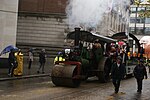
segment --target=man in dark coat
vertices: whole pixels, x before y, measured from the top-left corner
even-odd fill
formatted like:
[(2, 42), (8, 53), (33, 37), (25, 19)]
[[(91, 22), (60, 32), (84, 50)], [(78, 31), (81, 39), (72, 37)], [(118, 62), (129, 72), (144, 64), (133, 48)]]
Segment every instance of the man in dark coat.
[(8, 60), (9, 64), (9, 69), (8, 76), (11, 76), (12, 78), (14, 70), (17, 66), (18, 65), (17, 60), (16, 56), (15, 58), (15, 53), (13, 49), (10, 50), (12, 51), (10, 51)]
[(145, 66), (144, 67), (143, 62), (144, 62), (141, 58), (140, 61), (138, 65), (136, 65), (136, 67), (134, 69), (134, 75), (137, 81), (137, 92), (141, 93), (142, 89), (142, 82), (143, 80), (145, 75), (146, 80), (147, 78), (147, 72)]
[(39, 58), (40, 66), (37, 72), (38, 73), (39, 73), (41, 68), (42, 68), (42, 73), (44, 73), (44, 68), (46, 60), (46, 56), (45, 49), (41, 49), (43, 50), (39, 53)]
[(115, 93), (118, 93), (120, 85), (121, 80), (123, 79), (126, 71), (124, 64), (122, 64), (122, 58), (119, 56), (118, 55), (116, 62), (114, 62), (113, 66), (112, 64), (111, 75), (113, 84), (115, 88)]

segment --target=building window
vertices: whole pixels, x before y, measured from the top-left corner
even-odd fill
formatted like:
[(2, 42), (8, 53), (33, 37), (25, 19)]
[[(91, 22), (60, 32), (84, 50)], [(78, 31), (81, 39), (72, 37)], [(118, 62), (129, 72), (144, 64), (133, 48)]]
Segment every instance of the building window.
[(135, 32), (135, 28), (134, 27), (130, 27), (130, 31), (129, 29), (130, 33), (134, 34)]
[(144, 33), (143, 30), (144, 30), (143, 27), (136, 27), (136, 34), (143, 34)]
[(132, 7), (131, 10), (132, 13), (135, 13), (136, 11), (136, 7)]
[(145, 7), (138, 7), (138, 11), (145, 11)]
[(150, 18), (146, 18), (145, 21), (146, 24), (150, 24)]
[(132, 17), (130, 19), (130, 23), (144, 23), (144, 18), (138, 18), (136, 19)]
[(135, 18), (130, 18), (130, 23), (135, 23), (136, 22)]
[(130, 31), (133, 32), (134, 32), (135, 28), (134, 27), (130, 27)]
[(145, 30), (145, 34), (150, 34), (150, 27), (146, 27)]

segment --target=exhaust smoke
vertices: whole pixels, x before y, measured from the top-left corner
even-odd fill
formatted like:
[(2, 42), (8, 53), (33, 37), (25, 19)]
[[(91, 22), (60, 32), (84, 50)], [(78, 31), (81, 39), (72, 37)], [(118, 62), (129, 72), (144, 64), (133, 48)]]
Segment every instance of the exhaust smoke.
[(70, 28), (79, 27), (84, 28), (82, 29), (86, 29), (90, 27), (95, 27), (103, 20), (103, 16), (107, 13), (111, 12), (112, 9), (117, 11), (118, 10), (118, 6), (120, 6), (120, 10), (125, 7), (125, 6), (130, 4), (130, 0), (68, 0), (68, 4), (66, 8), (67, 19), (67, 23), (68, 23)]

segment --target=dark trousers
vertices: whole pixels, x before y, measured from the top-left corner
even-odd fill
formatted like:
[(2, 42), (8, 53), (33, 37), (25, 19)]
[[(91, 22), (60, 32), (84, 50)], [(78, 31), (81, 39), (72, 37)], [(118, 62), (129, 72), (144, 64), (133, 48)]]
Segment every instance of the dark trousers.
[(40, 66), (38, 70), (39, 72), (42, 67), (42, 72), (44, 72), (44, 70), (45, 62), (40, 62)]
[(142, 83), (143, 79), (136, 79), (137, 81), (137, 90), (139, 93), (142, 89)]
[(31, 67), (32, 62), (30, 58), (28, 69), (32, 68)]
[(121, 79), (112, 79), (113, 84), (115, 88), (115, 93), (118, 93), (120, 85), (120, 83)]
[(11, 76), (15, 75), (14, 74), (14, 70), (15, 68), (12, 62), (11, 64), (10, 62), (9, 66), (9, 70), (8, 74)]

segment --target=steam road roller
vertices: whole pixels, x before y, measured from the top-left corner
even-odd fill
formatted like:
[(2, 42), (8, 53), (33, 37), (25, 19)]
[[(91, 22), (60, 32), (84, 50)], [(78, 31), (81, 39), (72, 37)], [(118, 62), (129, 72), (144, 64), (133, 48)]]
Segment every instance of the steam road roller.
[[(93, 33), (86, 31), (81, 31), (80, 28), (75, 28), (75, 31), (68, 33), (67, 38), (74, 41), (74, 46), (69, 48), (66, 48), (62, 53), (58, 53), (62, 55), (58, 55), (57, 60), (55, 63), (55, 65), (52, 69), (51, 78), (52, 78), (52, 82), (57, 86), (77, 87), (80, 86), (81, 81), (84, 80), (88, 79), (88, 77), (90, 77), (97, 76), (100, 82), (107, 82), (109, 79), (109, 75), (111, 67), (111, 61), (110, 57), (104, 56), (106, 55), (106, 51), (108, 51), (107, 47), (109, 47), (107, 45), (113, 42), (115, 42), (115, 40), (98, 34), (97, 33)], [(60, 57), (66, 60), (59, 60), (59, 56)]]

